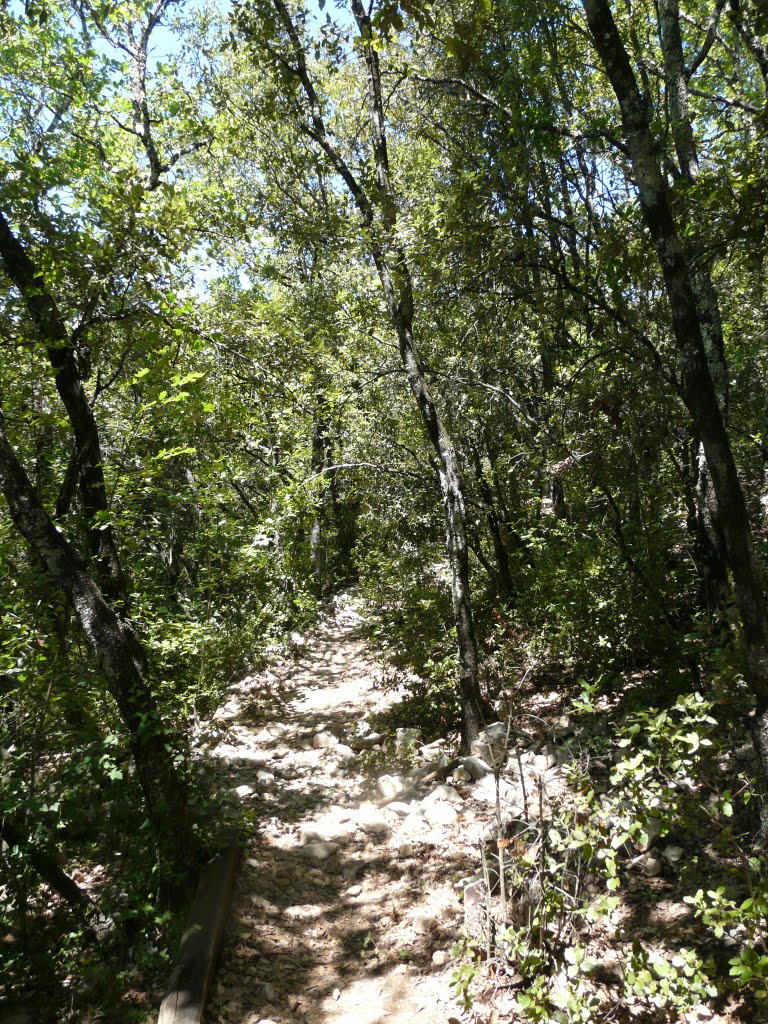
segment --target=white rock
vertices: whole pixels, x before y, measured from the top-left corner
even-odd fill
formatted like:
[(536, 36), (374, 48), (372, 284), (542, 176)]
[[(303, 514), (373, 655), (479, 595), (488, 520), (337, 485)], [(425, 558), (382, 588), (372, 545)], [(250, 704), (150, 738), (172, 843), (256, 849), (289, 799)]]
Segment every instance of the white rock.
[(261, 785), (268, 786), (275, 782), (275, 777), (272, 773), (262, 769), (259, 769), (256, 773), (256, 781)]
[(438, 966), (442, 966), (446, 964), (448, 960), (448, 955), (446, 951), (442, 950), (436, 950), (432, 955), (432, 963)]
[(408, 858), (413, 856), (415, 851), (414, 845), (410, 842), (403, 842), (398, 847), (398, 856), (401, 858)]
[(574, 730), (572, 722), (568, 715), (562, 715), (556, 719), (552, 728), (552, 733), (555, 739), (559, 739), (572, 733)]
[(670, 845), (665, 848), (662, 855), (664, 859), (665, 859), (671, 863), (677, 863), (684, 856), (684, 849), (678, 846)]
[(385, 812), (375, 806), (363, 804), (361, 805), (358, 820), (358, 827), (366, 833), (381, 834), (388, 832), (390, 828), (390, 824)]
[(354, 750), (358, 751), (368, 749), (372, 749), (382, 743), (382, 737), (380, 733), (372, 732), (364, 736), (351, 738), (349, 744)]
[(661, 859), (650, 852), (645, 852), (636, 857), (631, 861), (629, 866), (638, 870), (646, 877), (655, 877), (661, 874), (663, 869), (663, 864)]
[(338, 851), (339, 847), (335, 843), (319, 840), (315, 840), (302, 847), (301, 854), (311, 861), (318, 863), (324, 862)]
[(352, 897), (356, 897), (360, 895), (362, 891), (362, 887), (359, 883), (351, 886), (346, 890), (345, 895)]
[(425, 935), (430, 933), (437, 926), (437, 920), (434, 915), (423, 912), (417, 912), (413, 918), (412, 925), (413, 929), (416, 934)]
[(343, 763), (347, 764), (356, 760), (357, 756), (356, 752), (349, 746), (339, 742), (335, 747), (332, 747), (333, 756), (335, 757)]
[(428, 794), (421, 800), (421, 805), (422, 809), (439, 802), (447, 803), (460, 804), (464, 802), (460, 794), (451, 786), (444, 784), (439, 784)]
[(450, 826), (456, 823), (458, 819), (458, 813), (452, 804), (441, 802), (437, 802), (427, 806), (424, 810), (424, 816), (427, 822), (433, 827), (444, 826)]
[(239, 799), (244, 799), (254, 794), (254, 790), (250, 786), (246, 785), (240, 785), (233, 790), (235, 794)]
[(338, 738), (332, 733), (326, 731), (322, 731), (314, 734), (312, 741), (312, 745), (314, 749), (325, 749), (337, 746), (339, 742)]
[(486, 762), (479, 757), (471, 756), (464, 759), (462, 767), (464, 771), (467, 772), (472, 779), (478, 780), (489, 774), (493, 771)]
[(290, 726), (282, 723), (269, 723), (264, 727), (269, 735), (279, 737), (286, 735), (290, 730)]
[(299, 839), (300, 846), (306, 846), (311, 843), (316, 842), (323, 842), (328, 841), (329, 836), (327, 831), (319, 827), (315, 824), (311, 824), (303, 827), (300, 832)]
[(479, 737), (470, 743), (470, 754), (484, 760), (488, 765), (499, 767), (505, 763), (507, 756), (508, 730), (505, 723), (498, 722), (489, 726), (479, 734)]
[(377, 779), (376, 787), (378, 792), (382, 798), (388, 799), (397, 795), (402, 791), (405, 785), (403, 778), (399, 775), (384, 775)]
[(401, 835), (410, 836), (414, 836), (426, 831), (427, 825), (423, 816), (419, 813), (417, 813), (413, 811), (403, 819), (401, 827), (399, 831)]
[(388, 810), (403, 818), (408, 816), (412, 811), (412, 805), (413, 804), (401, 801), (393, 801), (387, 805)]

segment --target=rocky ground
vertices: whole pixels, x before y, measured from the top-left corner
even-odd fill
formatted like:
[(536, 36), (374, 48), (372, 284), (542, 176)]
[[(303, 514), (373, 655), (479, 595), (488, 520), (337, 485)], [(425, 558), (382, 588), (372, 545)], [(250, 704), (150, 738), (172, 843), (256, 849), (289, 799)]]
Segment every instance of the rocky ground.
[[(364, 646), (355, 609), (346, 604), (299, 648), (297, 655), (272, 670), (237, 683), (217, 715), (205, 753), (218, 767), (222, 783), (252, 813), (253, 837), (238, 884), (230, 926), (207, 1020), (221, 1024), (353, 1024), (413, 1022), (435, 1024), (463, 1018), (450, 986), (450, 948), (464, 926), (463, 887), (477, 875), (482, 840), (493, 832), (496, 813), (496, 779), (479, 757), (457, 764), (442, 743), (423, 748), (410, 730), (393, 733), (390, 744), (370, 726), (381, 723), (397, 696), (380, 687), (382, 670)], [(546, 752), (529, 756), (527, 797), (532, 806), (538, 782), (557, 777), (556, 756)], [(499, 794), (505, 819), (522, 811), (520, 786), (502, 782)], [(493, 759), (493, 736), (486, 752), (486, 762)]]

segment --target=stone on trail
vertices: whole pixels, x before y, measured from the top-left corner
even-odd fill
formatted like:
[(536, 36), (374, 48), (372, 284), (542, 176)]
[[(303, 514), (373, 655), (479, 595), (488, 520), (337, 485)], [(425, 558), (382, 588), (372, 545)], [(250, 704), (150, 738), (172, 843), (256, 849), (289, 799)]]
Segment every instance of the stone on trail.
[(664, 859), (673, 864), (678, 862), (683, 856), (685, 851), (682, 847), (671, 845), (665, 848), (662, 855)]
[(246, 785), (241, 785), (237, 787), (233, 791), (238, 798), (243, 799), (253, 795), (254, 791), (250, 786)]
[(436, 803), (445, 803), (462, 804), (464, 801), (460, 794), (451, 786), (444, 784), (439, 784), (428, 794), (421, 800), (421, 806), (423, 810)]
[(382, 834), (388, 832), (390, 828), (390, 824), (386, 812), (374, 805), (368, 804), (362, 804), (359, 809), (358, 824), (358, 828), (367, 833), (375, 834)]
[(336, 747), (339, 743), (338, 739), (334, 734), (327, 731), (320, 731), (315, 734), (312, 741), (312, 745), (314, 749), (327, 749), (332, 747)]
[(447, 963), (448, 959), (448, 955), (446, 951), (442, 950), (436, 950), (432, 955), (432, 963), (438, 966), (443, 966)]
[(270, 736), (277, 737), (281, 737), (286, 735), (290, 730), (290, 726), (283, 723), (268, 723), (264, 726), (266, 731)]
[(387, 805), (388, 810), (404, 818), (408, 816), (412, 811), (412, 804), (402, 801), (393, 801)]
[(415, 848), (412, 842), (403, 842), (398, 847), (398, 856), (404, 859), (414, 856)]
[(479, 737), (470, 743), (470, 753), (494, 767), (500, 767), (505, 763), (507, 756), (507, 746), (509, 737), (507, 725), (501, 722), (492, 724), (480, 732)]
[(329, 834), (327, 830), (317, 827), (317, 825), (312, 823), (303, 827), (300, 832), (299, 839), (299, 843), (303, 848), (314, 842), (326, 842), (329, 838)]
[(455, 824), (458, 819), (458, 813), (452, 804), (444, 802), (436, 802), (427, 806), (424, 810), (424, 817), (429, 824), (434, 827), (447, 827)]
[(349, 746), (343, 743), (338, 743), (337, 745), (331, 748), (333, 756), (343, 763), (348, 764), (354, 762), (357, 758), (356, 752)]
[(388, 799), (397, 795), (403, 790), (405, 783), (402, 776), (386, 774), (377, 779), (377, 790), (382, 798)]
[(381, 744), (382, 738), (381, 734), (375, 732), (371, 732), (364, 736), (357, 736), (350, 739), (349, 744), (355, 751), (367, 750), (372, 748)]
[(256, 781), (261, 785), (268, 786), (275, 782), (275, 778), (274, 773), (261, 769), (256, 772)]
[(426, 831), (428, 826), (423, 816), (419, 813), (413, 810), (414, 805), (412, 805), (412, 811), (402, 821), (399, 833), (404, 836), (414, 836)]
[(649, 851), (641, 854), (630, 862), (629, 866), (638, 870), (646, 877), (657, 877), (662, 873), (663, 867), (662, 860), (653, 853)]
[(337, 852), (339, 848), (338, 844), (321, 840), (316, 840), (310, 842), (301, 848), (302, 855), (311, 861), (316, 863), (320, 863), (325, 861)]
[(463, 760), (462, 767), (469, 775), (473, 780), (479, 780), (492, 773), (492, 768), (481, 758), (477, 756), (469, 756)]
[(437, 925), (437, 919), (435, 915), (423, 912), (418, 912), (414, 915), (412, 923), (413, 931), (419, 935), (428, 935)]

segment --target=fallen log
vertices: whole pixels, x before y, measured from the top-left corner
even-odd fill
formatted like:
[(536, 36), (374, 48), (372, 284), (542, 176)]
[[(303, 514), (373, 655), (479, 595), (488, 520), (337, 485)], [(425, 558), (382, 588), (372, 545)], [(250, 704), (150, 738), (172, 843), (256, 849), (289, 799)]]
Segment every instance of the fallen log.
[(188, 915), (185, 928), (166, 994), (160, 1008), (158, 1024), (201, 1024), (205, 1007), (210, 991), (231, 903), (235, 877), (239, 862), (239, 848), (230, 847), (220, 854), (202, 871), (196, 895)]

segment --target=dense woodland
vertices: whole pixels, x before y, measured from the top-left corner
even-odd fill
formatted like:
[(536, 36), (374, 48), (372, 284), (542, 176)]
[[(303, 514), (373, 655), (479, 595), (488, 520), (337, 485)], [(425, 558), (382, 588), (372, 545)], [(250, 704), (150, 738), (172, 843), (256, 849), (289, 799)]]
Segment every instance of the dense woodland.
[[(0, 488), (0, 824), (3, 839), (0, 969), (7, 999), (69, 981), (54, 1019), (85, 1019), (83, 1006), (106, 1005), (165, 967), (196, 872), (223, 840), (216, 795), (188, 756), (193, 731), (214, 712), (228, 682), (284, 652), (336, 593), (352, 586), (367, 603), (370, 640), (409, 681), (403, 721), (467, 747), (506, 699), (513, 725), (539, 691), (559, 691), (565, 711), (610, 723), (586, 751), (562, 840), (589, 868), (605, 916), (622, 891), (616, 855), (650, 820), (689, 850), (682, 885), (695, 911), (699, 938), (637, 962), (624, 985), (655, 992), (642, 1020), (674, 1020), (697, 1003), (737, 999), (758, 1020), (767, 995), (768, 608), (764, 587), (768, 485), (767, 247), (768, 9), (762, 0), (364, 0), (306, 6), (299, 0), (235, 0), (233, 6), (165, 0), (31, 0), (0, 11)], [(525, 947), (520, 1020), (602, 1020), (579, 986), (583, 952), (541, 940)], [(613, 756), (613, 814), (600, 820), (588, 759)], [(547, 977), (568, 963), (571, 1001), (548, 999)], [(91, 896), (76, 880), (97, 863), (103, 872)], [(717, 872), (695, 853), (716, 835)]]

